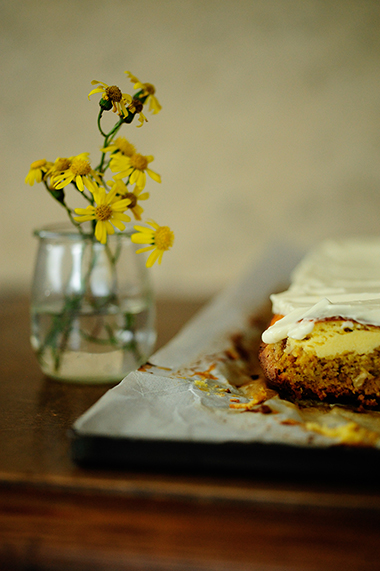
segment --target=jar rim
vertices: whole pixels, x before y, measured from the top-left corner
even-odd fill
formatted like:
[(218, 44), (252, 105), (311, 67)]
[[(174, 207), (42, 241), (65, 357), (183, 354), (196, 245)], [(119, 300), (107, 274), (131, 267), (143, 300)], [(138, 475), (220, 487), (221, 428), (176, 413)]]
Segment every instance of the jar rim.
[[(81, 225), (83, 232), (82, 234), (74, 225), (66, 221), (64, 222), (52, 223), (33, 230), (33, 236), (43, 239), (49, 239), (63, 237), (77, 240), (78, 238), (86, 240), (96, 240), (93, 234), (89, 223), (85, 223)], [(113, 236), (121, 236), (129, 238), (133, 232), (133, 224), (126, 224), (126, 228), (124, 231), (120, 231), (115, 227), (115, 235), (110, 235), (107, 237), (112, 239)]]

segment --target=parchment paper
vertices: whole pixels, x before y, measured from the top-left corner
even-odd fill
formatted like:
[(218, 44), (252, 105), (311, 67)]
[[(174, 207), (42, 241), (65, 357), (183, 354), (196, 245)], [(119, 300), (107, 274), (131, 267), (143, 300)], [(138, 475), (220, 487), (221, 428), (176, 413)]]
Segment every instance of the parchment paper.
[(221, 443), (226, 442), (278, 443), (307, 447), (327, 447), (341, 443), (352, 446), (380, 447), (380, 412), (363, 413), (344, 406), (301, 406), (282, 399), (273, 391), (263, 389), (262, 378), (244, 378), (240, 361), (231, 339), (260, 335), (250, 319), (268, 299), (270, 293), (287, 287), (291, 271), (305, 253), (286, 243), (269, 245), (259, 260), (252, 263), (244, 275), (231, 281), (231, 285), (195, 316), (169, 344), (151, 356), (148, 364), (131, 373), (120, 383), (109, 391), (93, 406), (75, 422), (73, 428), (77, 435), (140, 439)]

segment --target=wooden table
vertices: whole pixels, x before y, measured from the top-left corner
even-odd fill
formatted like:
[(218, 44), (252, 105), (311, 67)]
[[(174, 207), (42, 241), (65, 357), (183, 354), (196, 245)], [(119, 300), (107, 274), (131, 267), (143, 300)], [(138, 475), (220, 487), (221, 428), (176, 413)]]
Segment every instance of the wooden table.
[[(380, 569), (378, 546), (380, 538), (380, 487), (369, 489), (320, 483), (280, 481), (218, 475), (97, 471), (81, 469), (70, 461), (68, 431), (74, 421), (107, 390), (107, 386), (78, 386), (62, 384), (45, 378), (40, 372), (29, 345), (28, 302), (26, 296), (14, 296), (1, 302), (0, 387), (0, 571), (68, 571), (124, 571), (189, 570), (209, 571), (366, 570)], [(161, 300), (158, 305), (159, 346), (165, 343), (200, 306), (200, 302)]]

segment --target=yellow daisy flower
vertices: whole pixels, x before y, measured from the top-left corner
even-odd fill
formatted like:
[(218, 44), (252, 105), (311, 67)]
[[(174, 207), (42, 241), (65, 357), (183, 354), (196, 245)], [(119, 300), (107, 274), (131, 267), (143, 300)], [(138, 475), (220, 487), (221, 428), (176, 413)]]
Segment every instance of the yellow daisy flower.
[(150, 197), (148, 192), (141, 193), (143, 189), (135, 187), (133, 191), (130, 191), (123, 181), (119, 179), (120, 180), (114, 181), (109, 181), (108, 183), (113, 189), (116, 188), (117, 193), (121, 199), (129, 198), (130, 202), (128, 207), (132, 212), (134, 216), (135, 220), (141, 221), (141, 215), (144, 211), (142, 207), (137, 202), (141, 200), (146, 200)]
[(118, 137), (108, 146), (101, 149), (102, 152), (118, 153), (124, 156), (130, 157), (136, 153), (136, 149), (134, 145), (128, 141), (125, 137)]
[(49, 163), (44, 159), (38, 160), (33, 162), (30, 166), (30, 170), (25, 179), (25, 183), (33, 186), (35, 182), (40, 183), (42, 180), (44, 175), (49, 169), (51, 163)]
[(87, 153), (83, 153), (71, 158), (64, 166), (68, 167), (64, 171), (57, 174), (52, 177), (52, 183), (54, 188), (59, 189), (63, 188), (72, 182), (74, 182), (79, 190), (83, 192), (85, 185), (91, 192), (95, 184), (93, 180), (94, 178), (100, 185), (101, 181), (97, 173), (92, 169), (88, 158), (89, 154)]
[(139, 116), (139, 119), (140, 125), (137, 125), (137, 127), (142, 127), (143, 123), (148, 121), (142, 111), (143, 109), (143, 104), (139, 99), (135, 98), (133, 98), (131, 102), (128, 106), (127, 109), (131, 112), (129, 113), (136, 114), (136, 112)]
[(155, 96), (155, 88), (152, 84), (148, 83), (143, 83), (139, 81), (137, 77), (135, 77), (131, 72), (128, 71), (124, 72), (128, 75), (132, 83), (134, 83), (134, 89), (138, 89), (143, 91), (142, 95), (145, 96), (147, 95), (146, 103), (149, 103), (149, 109), (153, 114), (157, 114), (162, 108), (160, 104)]
[(55, 163), (50, 163), (50, 167), (47, 172), (46, 176), (51, 178), (52, 179), (65, 171), (70, 167), (73, 157), (67, 158), (57, 157), (57, 159), (53, 162)]
[(106, 244), (108, 234), (115, 234), (114, 226), (122, 231), (126, 228), (122, 221), (128, 222), (132, 219), (124, 213), (130, 203), (130, 199), (121, 199), (116, 196), (116, 189), (113, 189), (107, 194), (104, 188), (95, 185), (92, 191), (96, 205), (90, 205), (85, 208), (79, 208), (75, 209), (75, 213), (80, 215), (73, 219), (79, 223), (87, 221), (96, 220), (95, 235), (96, 239), (103, 244)]
[(110, 167), (113, 172), (119, 172), (114, 178), (116, 180), (130, 176), (129, 177), (129, 183), (133, 185), (134, 184), (141, 189), (145, 188), (146, 181), (146, 173), (155, 181), (161, 183), (161, 179), (160, 175), (148, 168), (148, 164), (154, 160), (154, 156), (146, 156), (136, 153), (130, 157), (120, 156), (116, 156), (110, 160)]
[(154, 220), (147, 220), (148, 224), (153, 227), (153, 229), (140, 226), (134, 226), (134, 229), (140, 233), (132, 234), (131, 241), (137, 244), (150, 244), (149, 246), (137, 250), (136, 253), (140, 253), (148, 251), (151, 251), (146, 263), (146, 267), (151, 267), (157, 260), (159, 265), (162, 260), (163, 253), (169, 249), (170, 249), (174, 241), (174, 233), (166, 226), (159, 226)]
[(109, 87), (106, 83), (95, 80), (91, 82), (92, 85), (101, 84), (96, 88), (89, 93), (88, 98), (93, 94), (102, 92), (102, 97), (100, 103), (101, 107), (106, 110), (112, 109), (112, 111), (123, 117), (128, 117), (128, 112), (126, 108), (126, 104), (130, 104), (132, 101), (132, 97), (128, 94), (121, 92), (120, 88), (114, 85)]

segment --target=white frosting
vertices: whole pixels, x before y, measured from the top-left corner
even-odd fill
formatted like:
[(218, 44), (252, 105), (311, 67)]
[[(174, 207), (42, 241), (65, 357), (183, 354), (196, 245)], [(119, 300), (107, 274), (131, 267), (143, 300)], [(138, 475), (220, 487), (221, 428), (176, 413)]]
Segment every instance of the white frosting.
[(380, 238), (328, 240), (310, 252), (296, 268), (291, 275), (291, 286), (287, 291), (271, 296), (273, 313), (285, 316), (264, 332), (262, 338), (265, 343), (274, 343), (287, 337), (302, 339), (312, 331), (315, 321), (331, 317), (339, 317), (356, 321), (360, 323), (380, 326)]

